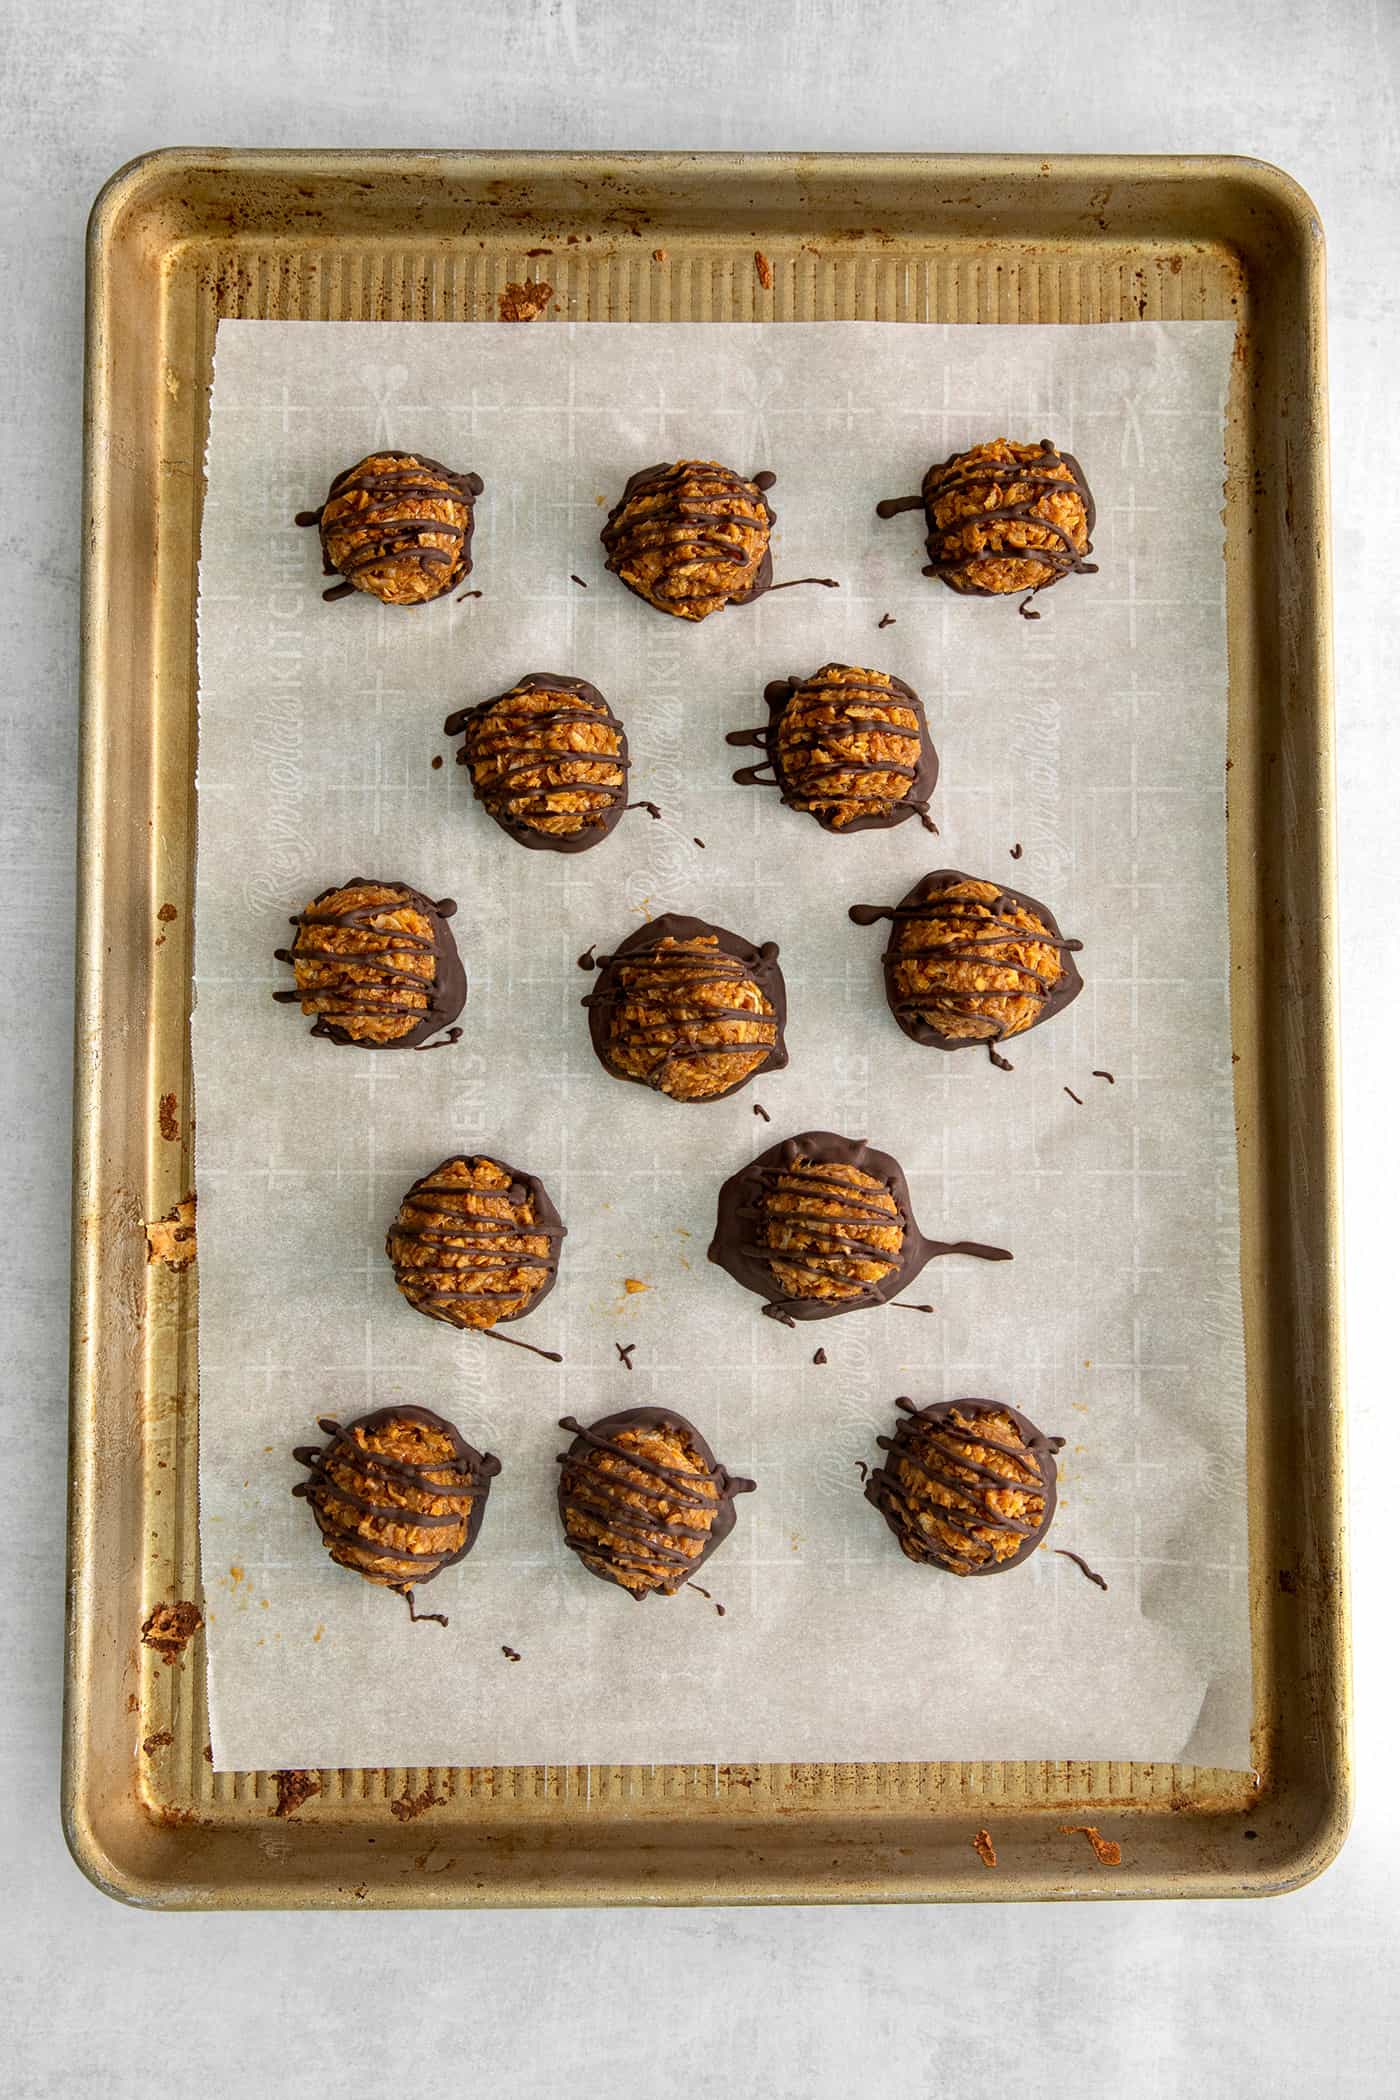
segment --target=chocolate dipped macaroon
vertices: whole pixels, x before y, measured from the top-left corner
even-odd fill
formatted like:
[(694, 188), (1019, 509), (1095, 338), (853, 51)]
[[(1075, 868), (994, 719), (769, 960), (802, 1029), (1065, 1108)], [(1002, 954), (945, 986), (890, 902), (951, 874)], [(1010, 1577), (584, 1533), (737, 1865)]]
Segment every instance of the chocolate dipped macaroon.
[[(316, 1016), (310, 1034), (339, 1045), (366, 1048), (438, 1048), (458, 1041), (463, 1030), (447, 1026), (459, 1016), (466, 999), (466, 978), (449, 921), (458, 908), (451, 897), (433, 901), (409, 884), (358, 877), (323, 891), (290, 920), (297, 931), (291, 947), (274, 950), (275, 958), (292, 966), (296, 985), (273, 993), (277, 1003), (299, 1004), (304, 1014)], [(444, 1027), (449, 1031), (438, 1044), (428, 1040)]]
[(336, 477), (319, 509), (297, 513), (297, 525), (319, 527), (325, 575), (339, 575), (343, 580), (322, 594), (330, 602), (360, 591), (391, 605), (416, 606), (447, 594), (471, 573), (471, 544), (475, 522), (475, 505), (484, 485), (476, 473), (460, 473), (422, 455), (397, 450), (373, 453)]
[(769, 722), (756, 730), (731, 732), (729, 745), (758, 747), (765, 757), (733, 774), (739, 784), (776, 787), (785, 806), (810, 815), (828, 831), (841, 834), (889, 828), (917, 814), (928, 831), (937, 830), (927, 811), (938, 774), (938, 761), (919, 696), (903, 681), (886, 672), (830, 662), (806, 678), (781, 679), (766, 686)]
[(767, 471), (747, 478), (714, 460), (684, 460), (656, 465), (633, 474), (600, 532), (608, 569), (650, 606), (674, 617), (696, 622), (731, 604), (748, 604), (772, 586), (770, 536), (775, 517), (765, 494), (777, 478)]
[(489, 1157), (456, 1155), (413, 1184), (404, 1197), (385, 1241), (398, 1289), (412, 1307), (430, 1318), (526, 1348), (550, 1361), (560, 1361), (558, 1354), (495, 1332), (496, 1327), (524, 1318), (551, 1292), (557, 1279), (560, 1245), (567, 1231), (540, 1180)]
[(600, 1062), (611, 1074), (687, 1103), (724, 1099), (759, 1074), (785, 1067), (786, 991), (774, 942), (757, 946), (724, 928), (680, 914), (667, 914), (635, 930), (612, 954), (581, 956), (580, 966), (600, 973), (596, 988), (584, 997), (592, 1043)]
[(913, 1283), (929, 1260), (949, 1253), (991, 1260), (1010, 1260), (1010, 1251), (977, 1242), (944, 1243), (926, 1240), (915, 1221), (906, 1178), (898, 1161), (866, 1143), (828, 1132), (808, 1132), (778, 1142), (728, 1179), (720, 1190), (715, 1231), (707, 1257), (764, 1300), (763, 1314), (788, 1326), (890, 1303)]
[(581, 852), (603, 841), (625, 813), (629, 758), (625, 729), (599, 690), (588, 681), (559, 674), (537, 673), (522, 677), (508, 692), (448, 716), (444, 733), (464, 738), (456, 760), (469, 769), (476, 800), (507, 834), (525, 847), (565, 853)]
[(976, 1398), (920, 1407), (904, 1396), (895, 1403), (902, 1413), (894, 1434), (876, 1439), (886, 1459), (868, 1478), (864, 1497), (881, 1512), (907, 1559), (960, 1576), (994, 1574), (1018, 1565), (1036, 1550), (1049, 1528), (1055, 1510), (1057, 1473), (1055, 1458), (1065, 1439), (1047, 1437), (1014, 1407)]
[(755, 1489), (754, 1481), (729, 1474), (691, 1423), (671, 1409), (643, 1407), (612, 1414), (586, 1428), (570, 1416), (559, 1424), (574, 1440), (560, 1458), (558, 1505), (566, 1542), (590, 1573), (625, 1590), (639, 1602), (652, 1595), (672, 1596), (689, 1581), (729, 1534), (735, 1522), (734, 1497)]
[(496, 1457), (476, 1451), (450, 1422), (424, 1407), (395, 1405), (369, 1413), (344, 1426), (328, 1416), (318, 1422), (329, 1441), (325, 1446), (298, 1446), (293, 1455), (310, 1473), (291, 1493), (309, 1502), (330, 1558), (374, 1584), (389, 1588), (406, 1597), (413, 1618), (438, 1617), (414, 1611), (413, 1591), (465, 1557), (479, 1534), (492, 1478), (501, 1470)]
[(1084, 944), (1062, 936), (1053, 912), (1038, 900), (983, 879), (946, 869), (929, 873), (895, 906), (852, 905), (848, 917), (859, 926), (892, 921), (883, 966), (887, 1002), (902, 1031), (917, 1043), (951, 1051), (981, 1044), (998, 1067), (1011, 1069), (994, 1047), (1043, 1023), (1074, 1001), (1084, 984), (1073, 958)]
[(1089, 560), (1096, 509), (1079, 461), (1046, 439), (1032, 445), (999, 438), (954, 455), (929, 467), (918, 495), (884, 500), (876, 506), (882, 520), (921, 507), (926, 517), (928, 563), (923, 572), (965, 595), (994, 596), (1029, 593), (1019, 609), (1027, 618), (1038, 618), (1029, 600), (1070, 574), (1097, 572)]

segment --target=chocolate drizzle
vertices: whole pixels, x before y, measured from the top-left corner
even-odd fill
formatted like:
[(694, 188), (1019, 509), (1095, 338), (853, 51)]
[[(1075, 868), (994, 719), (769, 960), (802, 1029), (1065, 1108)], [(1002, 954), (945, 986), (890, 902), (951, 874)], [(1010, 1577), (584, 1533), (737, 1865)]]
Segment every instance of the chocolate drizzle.
[[(1054, 1454), (1063, 1447), (1064, 1438), (1047, 1438), (1023, 1415), (1008, 1405), (975, 1398), (918, 1407), (903, 1395), (895, 1403), (904, 1415), (893, 1437), (879, 1436), (876, 1444), (889, 1455), (886, 1463), (871, 1472), (864, 1498), (882, 1513), (908, 1559), (958, 1575), (985, 1575), (1004, 1571), (1026, 1560), (1043, 1538), (1055, 1513), (1057, 1472)], [(1013, 1515), (1003, 1507), (1007, 1489), (1019, 1489), (1042, 1502), (1039, 1516)], [(1020, 1443), (1013, 1446), (977, 1426), (997, 1414), (1011, 1421)], [(961, 1446), (975, 1443), (1015, 1467), (1009, 1476), (973, 1458)], [(931, 1517), (953, 1537), (954, 1544), (923, 1528), (920, 1520)], [(995, 1558), (995, 1542), (1013, 1538), (1020, 1540), (1014, 1552)], [(954, 1499), (946, 1503), (918, 1492), (920, 1487), (949, 1494)], [(896, 1468), (906, 1466), (914, 1481), (904, 1481)]]
[[(914, 1220), (907, 1182), (898, 1161), (866, 1143), (827, 1132), (809, 1132), (778, 1142), (725, 1182), (719, 1193), (716, 1226), (707, 1257), (764, 1300), (763, 1314), (787, 1326), (887, 1304), (912, 1283), (930, 1259), (955, 1253), (995, 1261), (1012, 1259), (1008, 1250), (969, 1240), (949, 1243), (926, 1240)], [(835, 1284), (840, 1295), (820, 1296), (784, 1290), (778, 1265), (814, 1288)], [(831, 1166), (852, 1168), (881, 1184), (885, 1202), (876, 1189), (813, 1170)], [(855, 1267), (878, 1265), (882, 1272), (872, 1279), (852, 1273)], [(799, 1243), (787, 1249), (774, 1241), (773, 1233), (792, 1234)], [(890, 1248), (871, 1233), (898, 1233), (898, 1244)], [(791, 1209), (769, 1207), (776, 1195), (794, 1199)]]
[[(920, 698), (905, 682), (887, 674), (829, 662), (809, 677), (774, 681), (764, 689), (770, 721), (756, 730), (731, 732), (725, 741), (733, 747), (758, 747), (765, 757), (733, 773), (739, 785), (777, 786), (784, 806), (812, 815), (827, 830), (841, 835), (890, 827), (917, 813), (926, 829), (937, 831), (927, 812), (939, 765)], [(901, 746), (899, 758), (862, 756), (859, 743), (877, 737)], [(871, 710), (896, 707), (912, 719), (904, 722), (876, 719)], [(889, 792), (891, 780), (900, 783), (894, 795)]]
[[(612, 1074), (665, 1093), (675, 1065), (685, 1061), (736, 1060), (741, 1068), (727, 1085), (710, 1093), (679, 1098), (708, 1101), (723, 1099), (762, 1073), (783, 1068), (788, 1062), (783, 1040), (787, 996), (774, 942), (755, 947), (739, 935), (699, 919), (669, 913), (637, 929), (612, 954), (579, 956), (579, 967), (601, 972), (597, 988), (584, 997), (595, 1054)], [(747, 983), (756, 986), (772, 1010), (764, 1015), (730, 1002), (724, 994)], [(638, 1077), (614, 1062), (614, 1044), (650, 1055), (645, 1077)], [(720, 1027), (737, 1022), (758, 1025), (764, 1032), (747, 1041), (730, 1043), (719, 1039)], [(698, 1004), (694, 995), (700, 989), (719, 992), (716, 1004)], [(664, 1017), (632, 1020), (631, 1009)], [(744, 1060), (756, 1058), (752, 1069), (743, 1069)], [(710, 936), (714, 946), (695, 945)], [(679, 945), (662, 948), (668, 938)]]
[[(472, 570), (470, 551), (475, 522), (475, 502), (485, 485), (476, 473), (459, 473), (420, 454), (388, 450), (370, 455), (333, 479), (324, 504), (316, 510), (297, 513), (295, 522), (300, 527), (319, 526), (325, 575), (341, 575), (345, 580), (322, 594), (328, 603), (349, 595), (352, 590), (373, 590), (372, 585), (355, 580), (386, 560), (443, 572), (434, 590), (407, 603), (425, 604), (454, 590)], [(402, 516), (402, 505), (427, 501), (460, 505), (461, 519)], [(341, 533), (364, 540), (339, 560), (331, 558), (331, 543)], [(393, 468), (371, 469), (371, 460), (398, 461)], [(342, 499), (365, 496), (364, 504), (342, 503)], [(445, 548), (432, 543), (438, 539), (452, 543)]]
[(1053, 1549), (1058, 1556), (1070, 1560), (1080, 1571), (1087, 1580), (1106, 1593), (1109, 1587), (1106, 1579), (1090, 1567), (1081, 1555), (1068, 1549)]
[[(625, 730), (600, 691), (588, 681), (559, 674), (537, 673), (522, 677), (510, 691), (449, 715), (443, 733), (464, 738), (456, 760), (470, 769), (476, 799), (507, 834), (526, 847), (563, 853), (583, 852), (606, 838), (625, 812), (629, 756)], [(611, 749), (590, 749), (572, 744), (573, 733), (585, 727), (604, 731)], [(558, 705), (542, 707), (512, 704), (539, 692), (557, 699)], [(577, 827), (569, 832), (544, 829), (542, 820), (572, 820)], [(582, 811), (568, 809), (567, 801), (581, 798), (588, 806)]]
[[(402, 1405), (373, 1411), (343, 1426), (332, 1417), (320, 1417), (318, 1425), (331, 1441), (325, 1447), (297, 1446), (292, 1454), (311, 1476), (293, 1487), (292, 1494), (309, 1502), (328, 1550), (337, 1562), (406, 1597), (412, 1618), (448, 1623), (441, 1615), (416, 1613), (412, 1590), (464, 1558), (478, 1538), (492, 1479), (501, 1471), (498, 1458), (474, 1450), (451, 1423), (426, 1408)], [(405, 1421), (438, 1433), (451, 1445), (449, 1456), (412, 1461), (373, 1452), (359, 1438), (372, 1442), (378, 1432)], [(406, 1542), (404, 1533), (461, 1534), (457, 1544)], [(433, 1500), (453, 1505), (435, 1513), (418, 1505)]]
[[(981, 578), (980, 572), (997, 562), (1029, 562), (1044, 571), (1018, 609), (1029, 618), (1040, 617), (1030, 609), (1030, 599), (1071, 573), (1097, 574), (1097, 565), (1089, 562), (1095, 518), (1094, 502), (1078, 460), (1043, 438), (1031, 457), (1007, 461), (961, 452), (928, 467), (919, 495), (883, 500), (875, 508), (882, 521), (922, 507), (926, 515), (928, 563), (922, 571), (964, 594), (1009, 596)], [(1040, 507), (1048, 496), (1075, 491), (1083, 504), (1085, 541), (1082, 551), (1069, 531)], [(1051, 536), (1051, 545), (1031, 547), (1008, 543), (1004, 528), (1025, 524)], [(944, 526), (937, 522), (936, 507), (942, 499), (967, 493), (976, 506), (964, 514), (956, 511)], [(1013, 503), (989, 505), (980, 491), (1002, 491), (1016, 485), (1029, 485), (1032, 494)], [(963, 532), (974, 524), (991, 543), (976, 551), (964, 545)]]
[[(701, 619), (727, 604), (748, 604), (773, 586), (769, 538), (775, 517), (765, 493), (777, 477), (765, 471), (747, 479), (717, 462), (687, 460), (659, 464), (632, 474), (599, 535), (607, 554), (606, 567), (647, 603), (678, 618)], [(693, 575), (698, 566), (723, 566), (731, 580), (704, 581)], [(738, 500), (754, 507), (748, 515), (724, 507)], [(646, 575), (656, 554), (664, 557), (658, 574)]]
[[(276, 948), (275, 959), (292, 964), (313, 964), (334, 974), (325, 981), (273, 992), (274, 1001), (315, 1009), (317, 1017), (309, 1033), (339, 1045), (369, 1049), (441, 1048), (459, 1041), (463, 1030), (450, 1027), (440, 1043), (427, 1039), (456, 1019), (466, 1001), (466, 977), (448, 920), (458, 909), (451, 897), (433, 901), (410, 885), (357, 876), (322, 891), (303, 912), (290, 918), (298, 932), (291, 948)], [(398, 1018), (411, 1023), (403, 1032), (382, 1043), (355, 1034), (348, 1023)], [(431, 931), (426, 937), (407, 929), (377, 926), (376, 921), (405, 907), (424, 917)], [(353, 930), (366, 938), (366, 947), (349, 950), (317, 944), (319, 929)], [(377, 902), (347, 903), (332, 911), (319, 909), (333, 895), (369, 890), (390, 892)], [(405, 966), (408, 960), (427, 955), (434, 957), (435, 971), (428, 978)], [(350, 971), (371, 973), (367, 981), (356, 981)]]
[[(613, 1582), (640, 1601), (652, 1594), (672, 1595), (692, 1578), (734, 1528), (733, 1498), (754, 1489), (754, 1481), (729, 1474), (691, 1422), (671, 1409), (643, 1407), (611, 1414), (587, 1428), (568, 1415), (558, 1425), (573, 1435), (573, 1443), (557, 1460), (562, 1469), (557, 1498), (566, 1542), (592, 1574)], [(695, 1470), (672, 1467), (619, 1440), (624, 1434), (651, 1429), (675, 1436), (698, 1461)], [(659, 1506), (654, 1512), (645, 1505), (663, 1502), (690, 1515), (690, 1522), (669, 1522)], [(591, 1519), (610, 1535), (601, 1539), (586, 1533), (578, 1519)], [(609, 1455), (622, 1463), (607, 1469), (595, 1462), (595, 1455)], [(680, 1543), (699, 1544), (698, 1552), (686, 1553)]]
[[(523, 1348), (557, 1363), (560, 1355), (494, 1332), (495, 1327), (525, 1317), (550, 1293), (557, 1279), (560, 1244), (567, 1232), (539, 1179), (482, 1155), (456, 1155), (411, 1186), (386, 1237), (386, 1251), (402, 1294), (425, 1316)], [(478, 1186), (448, 1173), (456, 1165), (475, 1171), (490, 1166), (509, 1177), (508, 1186)], [(427, 1259), (409, 1258), (421, 1249)]]
[[(1080, 941), (1062, 937), (1053, 913), (1040, 901), (987, 880), (995, 894), (989, 899), (944, 894), (960, 884), (982, 880), (947, 868), (927, 874), (896, 906), (854, 905), (847, 916), (860, 927), (889, 919), (893, 929), (882, 959), (887, 1002), (902, 1031), (917, 1043), (951, 1051), (976, 1046), (986, 1048), (993, 1064), (1010, 1070), (993, 1046), (1038, 1026), (1072, 1002), (1084, 985), (1072, 955), (1083, 949)], [(907, 979), (909, 965), (946, 965), (949, 971), (972, 963), (1011, 980), (1007, 983), (966, 989), (934, 983), (923, 989)], [(997, 1002), (1023, 998), (1037, 1007), (1033, 1020), (1009, 1031)], [(1054, 950), (1061, 966), (1054, 977), (1011, 954), (1012, 947)], [(937, 1011), (980, 1024), (980, 1032), (949, 1036), (929, 1016)], [(968, 939), (950, 938), (945, 929), (985, 921), (986, 931)], [(1011, 916), (1017, 909), (1038, 921), (1044, 932), (1033, 932), (1016, 926)], [(910, 945), (897, 945), (900, 926), (916, 929)]]

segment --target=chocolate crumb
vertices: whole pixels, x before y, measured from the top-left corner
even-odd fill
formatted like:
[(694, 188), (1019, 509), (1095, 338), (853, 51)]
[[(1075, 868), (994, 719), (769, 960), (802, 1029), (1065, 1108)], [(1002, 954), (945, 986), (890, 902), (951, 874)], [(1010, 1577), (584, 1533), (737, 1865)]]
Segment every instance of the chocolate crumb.
[(1109, 1586), (1105, 1578), (1100, 1574), (1090, 1568), (1082, 1556), (1068, 1549), (1052, 1549), (1057, 1555), (1071, 1560), (1088, 1580), (1106, 1593)]
[(812, 1359), (813, 1364), (817, 1366), (823, 1366), (827, 1364), (829, 1360), (825, 1348), (819, 1347), (815, 1352)]
[(1091, 1076), (1099, 1077), (1105, 1080), (1111, 1085), (1116, 1083), (1113, 1074), (1106, 1070), (1095, 1068)]
[(693, 843), (702, 850), (705, 850), (705, 841), (697, 836), (693, 836)]
[(1092, 1825), (1060, 1826), (1061, 1834), (1083, 1834), (1088, 1839), (1098, 1863), (1105, 1866), (1117, 1866), (1121, 1864), (1121, 1848), (1117, 1841), (1102, 1838), (1097, 1826)]
[(754, 252), (754, 264), (760, 285), (766, 291), (771, 290), (773, 285), (773, 274), (771, 265), (765, 254), (760, 250)]
[(986, 1868), (993, 1869), (997, 1867), (997, 1857), (990, 1834), (985, 1828), (979, 1828), (971, 1841), (973, 1848)]
[(1063, 1088), (1063, 1092), (1079, 1105), (1083, 1105), (1082, 1098), (1077, 1095), (1073, 1090), (1066, 1085)]
[(885, 613), (877, 624), (877, 630), (883, 630), (896, 623), (895, 616)]
[(508, 1645), (502, 1644), (501, 1651), (504, 1658), (511, 1662), (519, 1662), (522, 1658), (521, 1654)]
[(615, 1342), (614, 1346), (623, 1365), (629, 1372), (633, 1370), (632, 1354), (637, 1345), (635, 1341), (625, 1345)]
[(763, 1120), (767, 1123), (771, 1123), (772, 1119), (768, 1111), (764, 1108), (762, 1104), (755, 1102), (752, 1109), (753, 1114)]
[(586, 582), (581, 577), (571, 571), (569, 580), (580, 588), (587, 590), (588, 586)]
[(442, 754), (435, 754), (431, 761), (432, 769), (437, 770), (442, 768), (444, 761)]

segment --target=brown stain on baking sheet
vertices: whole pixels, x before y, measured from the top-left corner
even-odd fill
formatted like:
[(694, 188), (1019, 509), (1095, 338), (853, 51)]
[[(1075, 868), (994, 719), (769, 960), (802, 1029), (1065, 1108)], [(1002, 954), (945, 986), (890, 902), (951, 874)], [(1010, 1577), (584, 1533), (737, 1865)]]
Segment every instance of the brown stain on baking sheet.
[(167, 1092), (160, 1097), (158, 1108), (158, 1116), (160, 1132), (163, 1139), (173, 1142), (179, 1141), (180, 1129), (178, 1114), (178, 1098), (174, 1092)]
[(544, 281), (533, 281), (525, 283), (508, 283), (497, 298), (499, 321), (526, 323), (538, 320), (554, 298), (554, 288)]
[(178, 1273), (188, 1268), (197, 1257), (195, 1212), (197, 1204), (192, 1192), (161, 1218), (146, 1223), (147, 1257), (148, 1266), (159, 1263)]
[(194, 1603), (187, 1599), (157, 1605), (142, 1624), (141, 1642), (156, 1652), (167, 1665), (172, 1665), (182, 1656), (189, 1641), (204, 1624), (202, 1613)]
[(273, 1818), (284, 1819), (290, 1817), (307, 1801), (322, 1791), (319, 1779), (310, 1771), (299, 1769), (279, 1770), (275, 1775), (278, 1796), (276, 1804), (268, 1812)]
[(1096, 1825), (1059, 1826), (1063, 1835), (1083, 1834), (1088, 1841), (1099, 1865), (1115, 1867), (1120, 1865), (1122, 1860), (1121, 1847), (1116, 1841), (1104, 1838)]
[(399, 1822), (407, 1822), (416, 1819), (434, 1807), (446, 1805), (446, 1796), (437, 1794), (429, 1783), (415, 1795), (405, 1790), (404, 1795), (391, 1801), (389, 1805), (391, 1813)]

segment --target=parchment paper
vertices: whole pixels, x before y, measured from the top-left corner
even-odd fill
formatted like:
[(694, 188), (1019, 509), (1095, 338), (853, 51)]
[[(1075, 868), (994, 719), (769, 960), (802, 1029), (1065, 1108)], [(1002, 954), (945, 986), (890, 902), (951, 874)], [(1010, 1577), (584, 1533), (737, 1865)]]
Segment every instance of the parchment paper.
[[(1213, 322), (1106, 327), (220, 325), (201, 572), (196, 1014), (202, 1544), (216, 1766), (1110, 1757), (1247, 1766), (1250, 1716), (1242, 1351), (1225, 922), (1222, 424), (1232, 331)], [(868, 1139), (903, 1160), (923, 1231), (1009, 1245), (1014, 1263), (935, 1262), (912, 1293), (936, 1315), (882, 1309), (786, 1331), (705, 1257), (719, 1180), (778, 1137), (821, 1126)], [(789, 1066), (720, 1104), (683, 1107), (607, 1077), (590, 1052), (576, 956), (674, 908), (779, 944), (790, 995)], [(881, 998), (882, 931), (849, 924), (849, 902), (889, 902), (941, 864), (1000, 879), (1045, 899), (1085, 946), (1079, 1003), (1011, 1048), (1013, 1074), (907, 1042)], [(1007, 1398), (1066, 1444), (1052, 1545), (1081, 1551), (1110, 1583), (1105, 1595), (1047, 1549), (1004, 1578), (961, 1582), (906, 1563), (860, 1486), (899, 1395)], [(333, 1566), (292, 1486), (318, 1414), (346, 1418), (399, 1399), (432, 1405), (503, 1461), (477, 1548), (421, 1598), (452, 1623), (413, 1627), (400, 1600)], [(726, 1615), (692, 1591), (640, 1606), (590, 1577), (563, 1548), (555, 1514), (557, 1416), (677, 1403), (730, 1467), (759, 1481), (703, 1579)], [(323, 886), (362, 873), (453, 896), (470, 989), (462, 1044), (427, 1056), (338, 1049), (272, 998), (288, 916)], [(726, 731), (762, 721), (764, 682), (835, 659), (890, 669), (922, 693), (942, 763), (932, 840), (916, 824), (842, 840), (731, 777)], [(399, 1298), (382, 1247), (401, 1192), (448, 1153), (480, 1148), (541, 1175), (569, 1226), (557, 1291), (515, 1334), (565, 1353), (562, 1368), (426, 1321)], [(877, 523), (876, 499), (915, 490), (929, 460), (1001, 431), (1075, 450), (1098, 498), (1097, 574), (1047, 592), (1036, 624), (923, 579), (919, 516)], [(522, 851), (481, 813), (440, 729), (446, 714), (540, 669), (584, 674), (608, 695), (632, 739), (632, 794), (661, 804), (579, 858)], [(777, 471), (776, 576), (836, 575), (843, 589), (786, 591), (692, 627), (655, 614), (604, 572), (597, 530), (633, 468), (688, 454)], [(379, 445), (418, 449), (484, 476), (471, 599), (413, 611), (323, 601), (316, 536), (291, 524), (342, 467)]]

